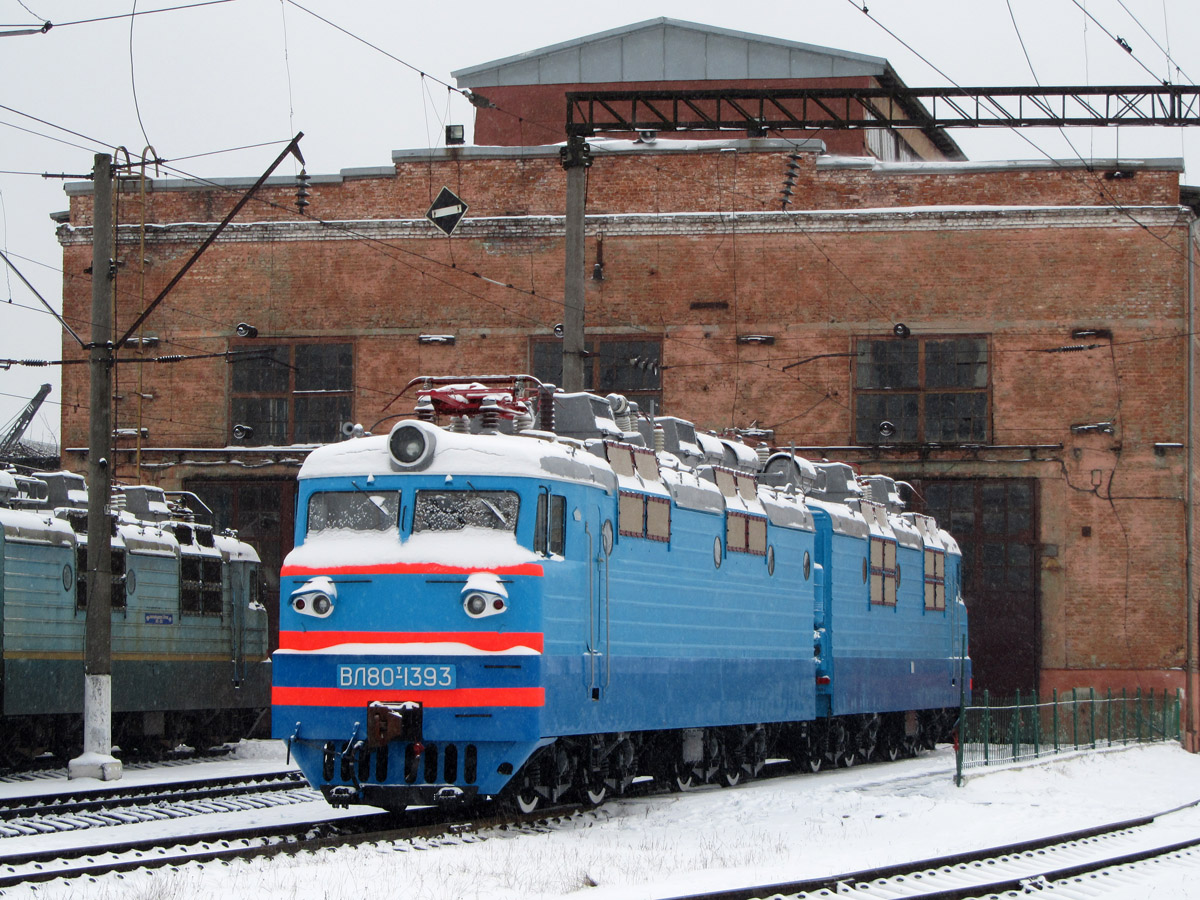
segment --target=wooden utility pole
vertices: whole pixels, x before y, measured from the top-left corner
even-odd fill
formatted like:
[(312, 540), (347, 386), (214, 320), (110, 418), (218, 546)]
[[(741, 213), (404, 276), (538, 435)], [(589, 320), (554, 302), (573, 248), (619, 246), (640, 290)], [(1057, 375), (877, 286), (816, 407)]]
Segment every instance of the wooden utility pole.
[(90, 390), (90, 425), (89, 429), (86, 606), (86, 621), (84, 667), (84, 715), (83, 754), (68, 763), (69, 778), (86, 777), (115, 780), (122, 776), (122, 764), (111, 755), (111, 600), (112, 578), (110, 526), (112, 435), (112, 372), (114, 361), (112, 289), (115, 267), (112, 239), (112, 157), (107, 154), (96, 154), (93, 176), (92, 332), (89, 346)]

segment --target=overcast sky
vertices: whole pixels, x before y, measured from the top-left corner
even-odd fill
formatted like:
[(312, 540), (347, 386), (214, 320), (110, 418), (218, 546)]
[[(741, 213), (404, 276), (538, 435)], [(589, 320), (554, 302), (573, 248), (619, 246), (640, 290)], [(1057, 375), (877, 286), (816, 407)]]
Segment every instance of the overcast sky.
[[(259, 176), (283, 144), (221, 152), (305, 134), (302, 146), (310, 175), (391, 163), (391, 150), (439, 145), (445, 122), (472, 123), (472, 107), (444, 86), (453, 70), (660, 16), (887, 58), (908, 85), (1141, 85), (1166, 79), (1189, 86), (1200, 79), (1200, 4), (1195, 0), (886, 0), (849, 0), (721, 0), (665, 0), (656, 5), (624, 0), (573, 6), (541, 0), (414, 3), (401, 0), (234, 0), (131, 18), (128, 14), (188, 4), (189, 0), (0, 0), (0, 32), (53, 22), (49, 32), (0, 38), (0, 246), (48, 301), (61, 308), (61, 253), (49, 214), (68, 208), (61, 181), (41, 174), (90, 172), (94, 153), (124, 146), (136, 157), (148, 143), (181, 170), (201, 176)], [(954, 130), (953, 135), (970, 159), (1029, 159), (1094, 157), (1185, 158), (1187, 184), (1200, 185), (1200, 129), (1072, 129), (1070, 147), (1055, 130)], [(0, 358), (59, 358), (59, 326), (5, 266), (0, 292)], [(58, 371), (47, 367), (0, 369), (0, 427), (13, 418), (45, 380), (55, 387), (28, 435), (47, 440), (58, 433)], [(312, 12), (378, 46), (380, 53), (314, 16)], [(105, 16), (120, 16), (109, 21), (67, 24)]]

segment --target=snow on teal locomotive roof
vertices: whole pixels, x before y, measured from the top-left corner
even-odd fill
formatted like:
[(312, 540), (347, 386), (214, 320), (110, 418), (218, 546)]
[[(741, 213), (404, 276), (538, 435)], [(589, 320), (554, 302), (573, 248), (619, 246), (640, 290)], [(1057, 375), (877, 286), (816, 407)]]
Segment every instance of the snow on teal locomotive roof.
[[(620, 488), (672, 498), (681, 507), (719, 512), (729, 509), (767, 515), (773, 524), (812, 531), (815, 527), (802, 492), (773, 490), (759, 485), (757, 497), (747, 497), (738, 491), (724, 495), (713, 479), (712, 466), (688, 467), (671, 453), (657, 452), (659, 479), (644, 477), (639, 471), (618, 475), (608, 461), (576, 441), (541, 432), (528, 432), (518, 435), (496, 434), (466, 434), (440, 429), (426, 423), (413, 422), (434, 436), (435, 448), (431, 461), (418, 472), (398, 467), (389, 455), (387, 435), (373, 435), (319, 447), (307, 458), (298, 475), (302, 483), (313, 479), (405, 475), (530, 477), (597, 486), (610, 493)], [(862, 519), (841, 504), (829, 504), (837, 508), (835, 520)], [(754, 454), (747, 446), (738, 456), (748, 467)], [(383, 550), (394, 556), (395, 548), (374, 546), (372, 553)], [(697, 435), (715, 442), (715, 437)]]
[[(527, 433), (519, 437), (493, 434), (464, 434), (440, 429), (422, 422), (411, 422), (435, 436), (436, 444), (433, 460), (422, 472), (455, 475), (537, 477), (599, 485), (610, 491), (615, 488), (615, 478), (607, 463), (586, 450), (577, 442), (563, 440), (541, 432)], [(319, 447), (308, 456), (298, 473), (301, 480), (323, 477), (380, 475), (404, 471), (391, 461), (387, 435), (373, 435)]]

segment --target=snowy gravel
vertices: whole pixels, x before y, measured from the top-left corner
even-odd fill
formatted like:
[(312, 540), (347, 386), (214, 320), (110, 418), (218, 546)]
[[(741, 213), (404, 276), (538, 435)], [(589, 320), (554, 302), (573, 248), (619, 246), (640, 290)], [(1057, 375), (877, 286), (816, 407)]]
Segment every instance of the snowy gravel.
[[(253, 897), (257, 900), (400, 898), (416, 900), (570, 898), (638, 900), (845, 872), (891, 862), (903, 862), (1042, 836), (1165, 810), (1200, 799), (1200, 759), (1174, 746), (1156, 745), (1082, 755), (1003, 770), (974, 770), (963, 788), (953, 786), (953, 754), (947, 747), (914, 760), (754, 782), (732, 789), (706, 788), (690, 794), (667, 794), (610, 802), (596, 811), (537, 829), (495, 831), (421, 842), (337, 849), (245, 863), (197, 865), (101, 877), (93, 882), (22, 885), (0, 893), (9, 898), (77, 898), (81, 900), (206, 900), (213, 897)], [(1163, 866), (1152, 884), (1111, 897), (1200, 898), (1200, 864)], [(1190, 812), (1178, 816), (1181, 830), (1200, 836), (1200, 813)], [(269, 765), (269, 761), (205, 763), (207, 778), (217, 769)], [(0, 857), (18, 850), (0, 839)], [(0, 799), (14, 786), (0, 784)]]

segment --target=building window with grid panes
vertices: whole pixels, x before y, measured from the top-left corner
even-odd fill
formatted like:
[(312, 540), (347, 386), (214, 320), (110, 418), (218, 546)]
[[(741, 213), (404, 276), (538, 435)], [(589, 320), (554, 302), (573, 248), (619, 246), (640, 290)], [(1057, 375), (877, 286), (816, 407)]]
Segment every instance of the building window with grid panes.
[(855, 441), (860, 444), (985, 443), (989, 440), (989, 395), (990, 375), (987, 337), (934, 335), (901, 339), (859, 338), (855, 350)]
[[(231, 437), (235, 443), (256, 446), (323, 443), (339, 440), (341, 424), (350, 420), (353, 394), (353, 351), (350, 343), (256, 345), (236, 348), (255, 351), (249, 354), (234, 356), (232, 364), (230, 423)], [(232, 432), (238, 426), (243, 426), (240, 437)]]
[[(589, 337), (585, 343), (584, 376), (584, 390), (598, 394), (619, 393), (638, 403), (640, 411), (647, 414), (661, 414), (662, 393), (661, 372), (661, 340), (598, 335)], [(562, 340), (554, 338), (534, 338), (531, 343), (532, 374), (543, 382), (562, 386)]]

